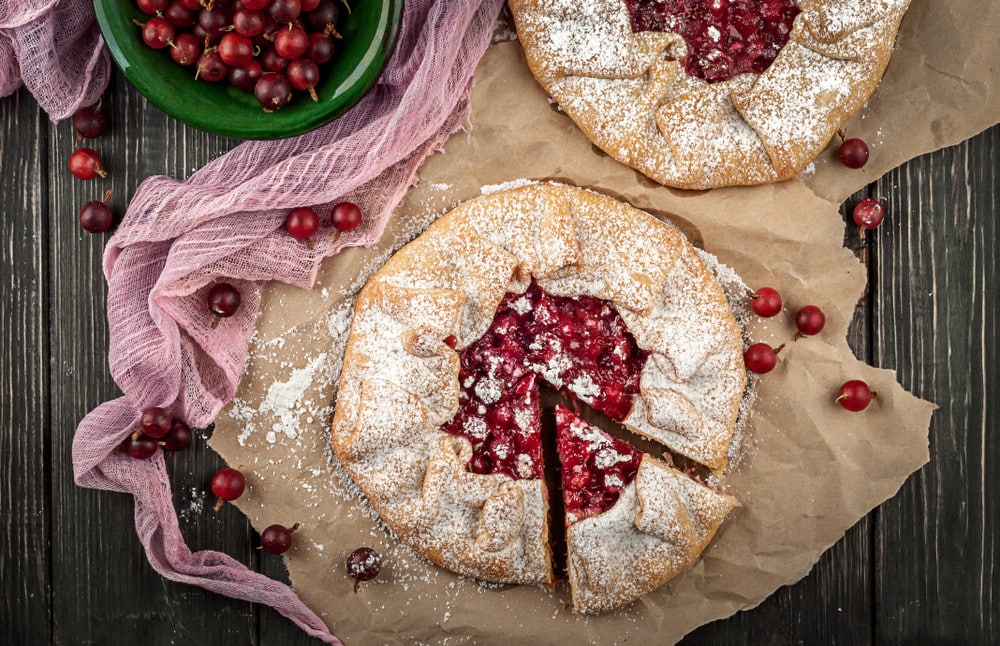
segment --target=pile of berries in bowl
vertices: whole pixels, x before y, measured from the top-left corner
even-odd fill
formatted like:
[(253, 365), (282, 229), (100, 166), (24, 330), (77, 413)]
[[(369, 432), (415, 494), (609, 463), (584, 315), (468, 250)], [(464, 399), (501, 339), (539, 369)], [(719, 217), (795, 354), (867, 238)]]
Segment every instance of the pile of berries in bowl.
[(387, 61), (394, 43), (402, 9), (402, 0), (96, 0), (95, 8), (100, 28), (114, 60), (129, 79), (148, 99), (171, 116), (196, 127), (227, 136), (254, 139), (278, 138), (302, 133), (326, 123), (354, 105), (374, 83)]

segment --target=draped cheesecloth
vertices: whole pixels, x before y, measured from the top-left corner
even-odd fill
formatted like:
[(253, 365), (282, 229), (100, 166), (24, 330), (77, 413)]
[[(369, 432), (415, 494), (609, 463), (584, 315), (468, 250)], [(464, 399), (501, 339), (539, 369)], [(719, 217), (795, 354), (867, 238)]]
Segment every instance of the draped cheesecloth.
[[(190, 552), (180, 532), (162, 452), (147, 460), (137, 460), (117, 449), (137, 425), (142, 408), (164, 406), (194, 427), (208, 426), (236, 391), (259, 309), (262, 282), (274, 279), (306, 288), (313, 283), (321, 260), (347, 246), (370, 245), (379, 238), (392, 211), (414, 179), (418, 164), (460, 126), (469, 109), (468, 96), (474, 68), (489, 43), (502, 0), (407, 0), (395, 53), (375, 86), (354, 108), (330, 124), (292, 139), (244, 143), (182, 181), (160, 176), (147, 178), (134, 194), (123, 221), (107, 245), (103, 265), (108, 287), (111, 374), (125, 396), (102, 404), (81, 421), (72, 444), (75, 480), (81, 486), (131, 493), (135, 498), (136, 529), (152, 566), (164, 577), (273, 607), (312, 634), (330, 643), (340, 643), (320, 618), (306, 607), (289, 587), (254, 571), (227, 555), (212, 551)], [(67, 0), (37, 3), (26, 0), (0, 0), (0, 96), (12, 93), (23, 83), (54, 121), (70, 116), (80, 107), (95, 103), (109, 81), (109, 62), (88, 0)], [(362, 227), (334, 240), (330, 227), (321, 228), (310, 251), (281, 227), (290, 207), (311, 206), (323, 215), (344, 198), (359, 204), (364, 214)], [(242, 293), (241, 310), (213, 328), (205, 297), (209, 286), (224, 277)]]

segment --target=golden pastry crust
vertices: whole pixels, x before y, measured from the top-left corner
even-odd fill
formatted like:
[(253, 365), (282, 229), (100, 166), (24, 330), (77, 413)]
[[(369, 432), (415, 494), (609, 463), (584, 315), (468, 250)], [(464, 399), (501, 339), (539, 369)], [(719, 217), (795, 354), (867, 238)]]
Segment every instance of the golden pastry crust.
[(870, 98), (888, 63), (899, 24), (910, 0), (799, 0), (800, 15), (796, 16), (788, 41), (772, 64), (760, 75), (744, 74), (712, 84), (686, 75), (681, 65), (687, 50), (683, 39), (674, 33), (632, 32), (625, 0), (509, 0), (509, 4), (530, 69), (538, 81), (593, 142), (615, 158), (663, 184), (688, 189), (761, 184), (789, 179), (799, 173), (818, 155), (841, 126)]
[(648, 455), (644, 454), (635, 480), (623, 489), (614, 506), (605, 512), (567, 525), (568, 571), (575, 611), (585, 614), (605, 612), (632, 602), (676, 577), (698, 559), (730, 512), (740, 505), (735, 498), (714, 491)]
[(485, 334), (506, 292), (522, 293), (533, 279), (548, 293), (563, 296), (587, 295), (613, 302), (639, 345), (651, 353), (641, 378), (640, 395), (625, 425), (715, 469), (724, 467), (746, 380), (740, 331), (721, 287), (679, 231), (615, 199), (560, 184), (534, 184), (474, 199), (458, 206), (390, 259), (359, 293), (343, 365), (332, 431), (337, 458), (400, 539), (436, 563), (461, 574), (496, 582), (552, 584), (546, 494), (542, 480), (515, 480), (503, 474), (481, 475), (466, 470), (473, 449), (468, 439), (447, 434), (440, 427), (454, 418), (459, 404), (459, 354), (443, 340), (453, 335), (459, 351)]

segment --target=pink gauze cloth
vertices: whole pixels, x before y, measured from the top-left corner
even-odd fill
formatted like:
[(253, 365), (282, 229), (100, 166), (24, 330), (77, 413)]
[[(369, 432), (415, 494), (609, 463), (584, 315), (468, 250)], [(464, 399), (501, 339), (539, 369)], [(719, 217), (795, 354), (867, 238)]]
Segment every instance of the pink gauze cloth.
[(110, 76), (109, 56), (95, 22), (91, 0), (0, 0), (0, 97), (10, 95), (23, 84), (54, 122), (72, 115), (80, 107), (95, 104), (109, 83)]
[[(78, 485), (129, 493), (134, 496), (136, 529), (151, 564), (164, 577), (275, 608), (310, 634), (335, 645), (340, 643), (321, 619), (301, 602), (290, 587), (256, 572), (227, 555), (212, 551), (190, 552), (180, 532), (162, 452), (145, 461), (132, 458), (118, 448), (138, 424), (141, 409), (162, 405), (194, 427), (208, 426), (236, 391), (259, 310), (262, 282), (274, 279), (308, 289), (314, 281), (321, 260), (347, 246), (370, 245), (379, 238), (391, 213), (414, 180), (418, 164), (460, 128), (469, 111), (468, 97), (475, 65), (489, 44), (502, 0), (406, 0), (396, 49), (376, 85), (353, 109), (331, 123), (303, 136), (281, 140), (244, 143), (183, 181), (161, 176), (149, 178), (139, 186), (118, 229), (109, 241), (104, 257), (110, 337), (109, 370), (125, 396), (98, 406), (79, 423), (73, 443), (74, 474)], [(284, 232), (282, 225), (290, 207), (311, 206), (323, 215), (344, 198), (359, 204), (364, 214), (362, 226), (333, 240), (335, 231), (325, 222), (310, 249)], [(221, 320), (215, 328), (205, 302), (209, 286), (222, 278), (232, 282), (242, 294), (242, 305), (234, 316)], [(78, 4), (67, 0), (35, 15), (34, 20), (58, 26), (60, 7)], [(15, 36), (15, 52), (23, 63), (27, 54)], [(94, 49), (102, 49), (98, 38), (91, 39)], [(25, 21), (14, 32), (32, 27)], [(91, 96), (77, 87), (76, 96)], [(89, 60), (102, 58), (91, 50)]]

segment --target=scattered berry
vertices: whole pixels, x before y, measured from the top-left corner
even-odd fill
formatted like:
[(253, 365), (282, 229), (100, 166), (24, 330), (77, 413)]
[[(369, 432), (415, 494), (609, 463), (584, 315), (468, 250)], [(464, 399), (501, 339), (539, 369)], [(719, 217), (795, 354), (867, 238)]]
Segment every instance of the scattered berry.
[(162, 444), (168, 451), (180, 451), (185, 449), (190, 443), (192, 436), (190, 427), (184, 422), (175, 419), (170, 430), (162, 439)]
[(210, 310), (215, 314), (217, 318), (226, 318), (235, 314), (239, 309), (241, 302), (241, 297), (239, 292), (231, 283), (221, 282), (212, 286), (208, 293), (207, 300)]
[(318, 216), (313, 209), (306, 207), (300, 207), (292, 210), (288, 215), (285, 222), (285, 228), (293, 238), (301, 240), (308, 240), (317, 232), (319, 224), (319, 220)]
[(781, 311), (782, 305), (782, 300), (780, 294), (772, 288), (766, 287), (757, 290), (751, 297), (751, 304), (752, 308), (757, 315), (765, 318), (775, 316)]
[(70, 156), (68, 165), (72, 174), (79, 179), (84, 180), (89, 180), (99, 176), (103, 179), (107, 174), (103, 167), (103, 163), (99, 154), (94, 149), (83, 147), (74, 151)]
[(847, 410), (855, 412), (861, 411), (868, 407), (873, 397), (877, 396), (864, 381), (858, 380), (851, 380), (846, 382), (840, 387), (835, 401)]
[(354, 230), (361, 224), (362, 214), (360, 208), (355, 204), (351, 202), (341, 202), (334, 206), (331, 215), (331, 221), (334, 227), (340, 232), (348, 232)]
[(217, 512), (221, 507), (224, 501), (231, 501), (240, 497), (244, 493), (246, 483), (244, 475), (238, 470), (226, 467), (218, 471), (213, 477), (211, 483), (212, 492), (219, 498), (214, 508)]
[(454, 335), (449, 335), (442, 341), (449, 347), (453, 349), (457, 347), (457, 337)]
[(125, 448), (131, 456), (137, 459), (148, 459), (159, 449), (158, 445), (154, 439), (141, 435), (137, 437), (131, 437), (126, 440), (124, 444)]
[(884, 207), (879, 200), (872, 198), (864, 198), (855, 205), (852, 214), (854, 222), (857, 226), (861, 227), (862, 231), (878, 227), (884, 219), (885, 211)]
[(867, 145), (863, 140), (856, 138), (851, 138), (843, 141), (838, 151), (838, 155), (841, 161), (846, 167), (854, 169), (860, 169), (866, 164), (869, 158), (869, 149)]
[(823, 330), (826, 321), (824, 313), (819, 307), (812, 305), (808, 305), (798, 310), (795, 316), (795, 322), (799, 335), (811, 336), (819, 333)]
[(759, 374), (764, 374), (770, 372), (776, 366), (777, 358), (777, 353), (781, 350), (780, 346), (777, 350), (765, 343), (757, 343), (752, 345), (745, 351), (744, 357), (745, 365), (749, 371)]
[(355, 550), (348, 556), (346, 564), (347, 572), (349, 576), (355, 579), (354, 589), (355, 593), (358, 591), (359, 583), (363, 581), (367, 581), (376, 577), (380, 570), (381, 557), (373, 548), (363, 547)]
[(170, 431), (173, 424), (173, 419), (171, 414), (167, 409), (160, 407), (151, 407), (144, 410), (141, 415), (140, 422), (140, 428), (145, 435), (155, 439), (163, 438)]
[(104, 232), (112, 226), (113, 222), (113, 214), (108, 205), (112, 193), (110, 190), (105, 192), (104, 201), (93, 200), (84, 204), (79, 214), (79, 222), (84, 230), (91, 233), (97, 233)]
[(290, 549), (292, 542), (292, 534), (299, 526), (298, 522), (290, 528), (278, 524), (274, 524), (266, 528), (261, 535), (261, 548), (266, 552), (277, 555), (283, 554)]
[(83, 107), (75, 113), (73, 117), (73, 127), (82, 137), (93, 138), (100, 136), (104, 131), (106, 127), (106, 118), (104, 113), (95, 106)]

